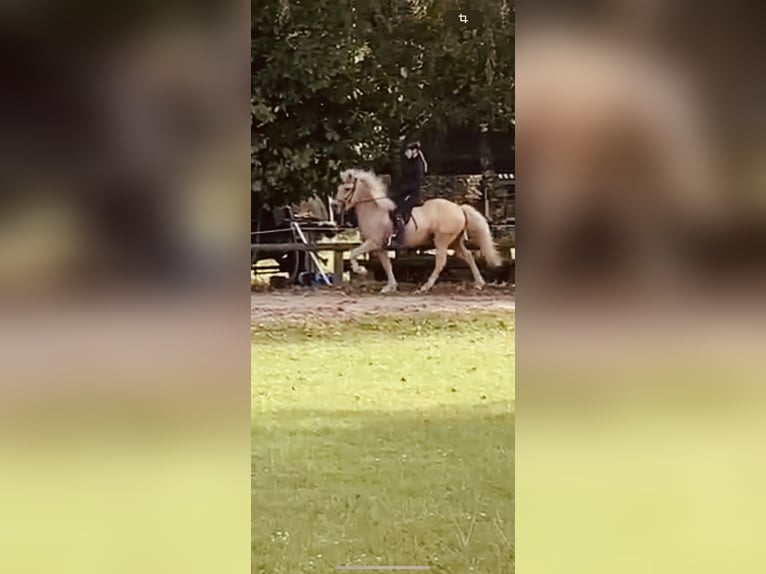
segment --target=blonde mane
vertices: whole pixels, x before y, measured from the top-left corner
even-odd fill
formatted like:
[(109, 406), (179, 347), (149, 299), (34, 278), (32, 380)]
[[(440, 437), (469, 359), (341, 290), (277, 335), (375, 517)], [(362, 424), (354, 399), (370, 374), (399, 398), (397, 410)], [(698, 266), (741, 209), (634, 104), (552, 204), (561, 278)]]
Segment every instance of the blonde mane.
[(369, 191), (371, 198), (380, 199), (387, 198), (387, 189), (385, 183), (374, 172), (360, 169), (349, 169), (341, 172), (341, 180), (345, 183), (349, 183), (356, 179), (364, 183)]

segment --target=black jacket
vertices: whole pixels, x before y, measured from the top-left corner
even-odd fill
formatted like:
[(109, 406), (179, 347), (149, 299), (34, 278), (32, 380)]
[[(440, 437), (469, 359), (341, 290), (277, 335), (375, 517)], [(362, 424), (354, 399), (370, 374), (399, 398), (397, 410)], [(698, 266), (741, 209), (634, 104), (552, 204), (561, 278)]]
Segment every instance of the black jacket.
[(403, 199), (407, 196), (413, 194), (418, 194), (423, 180), (425, 176), (425, 167), (422, 159), (419, 155), (411, 159), (403, 158), (402, 163), (402, 177), (396, 198)]

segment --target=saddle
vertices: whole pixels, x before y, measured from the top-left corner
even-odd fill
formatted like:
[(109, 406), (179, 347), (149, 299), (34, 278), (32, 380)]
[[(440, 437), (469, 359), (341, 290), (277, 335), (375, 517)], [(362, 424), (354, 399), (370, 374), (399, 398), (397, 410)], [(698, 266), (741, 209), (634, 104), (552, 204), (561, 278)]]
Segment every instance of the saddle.
[(396, 209), (389, 212), (389, 216), (392, 223), (396, 228), (397, 219), (401, 217), (403, 221), (403, 225), (406, 226), (412, 218), (412, 210), (410, 210), (406, 213), (399, 209)]
[[(412, 217), (412, 213), (417, 204), (409, 209), (401, 209), (400, 206), (388, 213), (393, 227), (393, 233), (388, 240), (388, 245), (402, 245), (404, 238), (405, 228), (411, 219), (413, 221), (417, 229), (417, 221)], [(401, 217), (401, 223), (398, 221)]]
[[(391, 220), (395, 225), (398, 217), (402, 217), (405, 227), (412, 218), (412, 214), (415, 208), (423, 205), (423, 201), (421, 197), (420, 199), (408, 206), (406, 202), (397, 204), (397, 208), (388, 213)], [(417, 225), (417, 220), (414, 224)], [(409, 199), (408, 195), (407, 199)]]

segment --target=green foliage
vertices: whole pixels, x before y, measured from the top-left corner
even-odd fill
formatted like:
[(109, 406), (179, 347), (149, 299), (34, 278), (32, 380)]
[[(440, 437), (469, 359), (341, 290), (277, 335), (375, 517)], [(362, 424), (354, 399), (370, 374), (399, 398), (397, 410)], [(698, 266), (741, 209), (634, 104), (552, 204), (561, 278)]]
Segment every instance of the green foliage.
[(264, 0), (252, 6), (252, 186), (260, 201), (275, 204), (301, 199), (316, 192), (333, 193), (339, 169), (355, 166), (374, 167), (399, 153), (400, 138), (419, 133), (443, 131), (453, 126), (487, 126), (491, 129), (510, 129), (513, 113), (513, 18), (506, 1), (480, 0), (470, 6), (484, 14), (483, 29), (462, 31), (444, 26), (442, 15), (447, 10), (461, 8), (455, 1), (443, 0), (400, 2), (377, 0)]
[(252, 478), (252, 572), (260, 573), (332, 572), (338, 565), (423, 564), (438, 572), (513, 572), (514, 563), (514, 424), (515, 420), (514, 313), (452, 317), (419, 314), (353, 321), (309, 322), (304, 325), (271, 325), (252, 332), (251, 414)]

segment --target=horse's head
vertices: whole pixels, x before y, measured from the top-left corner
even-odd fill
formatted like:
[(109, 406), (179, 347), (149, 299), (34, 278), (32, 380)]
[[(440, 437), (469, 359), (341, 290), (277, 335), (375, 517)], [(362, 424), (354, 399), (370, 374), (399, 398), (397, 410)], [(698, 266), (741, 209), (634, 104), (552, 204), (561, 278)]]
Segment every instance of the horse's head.
[(340, 175), (341, 183), (338, 187), (334, 203), (346, 213), (358, 205), (363, 204), (371, 209), (390, 211), (396, 208), (393, 201), (387, 198), (385, 183), (371, 171), (367, 171), (359, 169), (344, 170)]
[(334, 203), (342, 209), (342, 211), (346, 212), (352, 209), (358, 201), (362, 186), (364, 185), (354, 173), (350, 170), (346, 170), (341, 173), (340, 178), (342, 183), (338, 187)]

